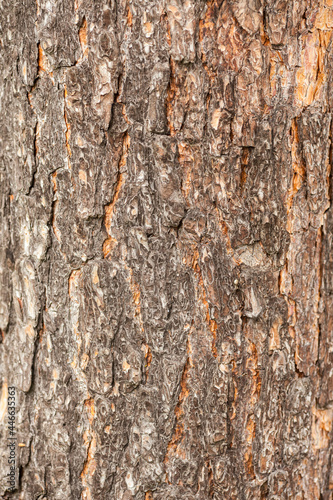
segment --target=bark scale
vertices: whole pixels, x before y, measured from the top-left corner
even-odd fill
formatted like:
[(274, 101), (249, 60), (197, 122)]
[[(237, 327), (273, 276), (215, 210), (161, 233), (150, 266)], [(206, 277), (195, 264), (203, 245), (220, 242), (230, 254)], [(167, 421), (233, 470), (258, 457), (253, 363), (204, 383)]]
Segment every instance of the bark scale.
[[(258, 0), (117, 0), (4, 0), (0, 7), (1, 248), (0, 255), (1, 400), (0, 497), (22, 499), (144, 500), (181, 499), (332, 499), (333, 471), (331, 462), (333, 405), (332, 390), (333, 277), (331, 183), (333, 3), (329, 0), (262, 1)], [(16, 387), (16, 491), (8, 492), (8, 387)]]

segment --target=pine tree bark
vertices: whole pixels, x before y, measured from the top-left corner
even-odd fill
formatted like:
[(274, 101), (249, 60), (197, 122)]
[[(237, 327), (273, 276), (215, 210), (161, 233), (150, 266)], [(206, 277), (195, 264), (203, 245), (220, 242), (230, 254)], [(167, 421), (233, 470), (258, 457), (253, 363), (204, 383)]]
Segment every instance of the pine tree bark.
[[(3, 0), (0, 6), (1, 67), (0, 122), (1, 148), (0, 348), (1, 364), (0, 421), (0, 496), (5, 499), (161, 500), (332, 499), (333, 484), (332, 445), (333, 394), (333, 276), (331, 182), (333, 39), (333, 4), (331, 0), (300, 0), (286, 1), (243, 0)], [(9, 491), (9, 396), (15, 387), (15, 489)]]

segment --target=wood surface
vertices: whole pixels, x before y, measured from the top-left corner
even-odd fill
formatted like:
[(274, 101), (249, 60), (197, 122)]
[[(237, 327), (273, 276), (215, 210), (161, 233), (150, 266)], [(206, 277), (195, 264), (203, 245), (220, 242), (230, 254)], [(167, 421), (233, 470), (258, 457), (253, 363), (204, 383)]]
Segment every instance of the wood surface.
[[(333, 0), (1, 0), (0, 5), (0, 440), (0, 494), (2, 499), (29, 500), (210, 500), (333, 500), (332, 433), (333, 407), (333, 222), (331, 170), (332, 156)], [(16, 387), (17, 468), (15, 492), (8, 492), (7, 403), (8, 387)]]

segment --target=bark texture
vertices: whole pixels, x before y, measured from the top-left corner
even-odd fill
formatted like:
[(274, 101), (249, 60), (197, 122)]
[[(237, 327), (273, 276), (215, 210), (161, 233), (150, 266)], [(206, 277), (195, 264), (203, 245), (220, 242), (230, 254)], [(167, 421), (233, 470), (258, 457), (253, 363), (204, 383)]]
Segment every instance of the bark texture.
[[(333, 393), (333, 276), (331, 182), (333, 39), (333, 0), (4, 0), (0, 2), (1, 268), (0, 313), (1, 394), (0, 496), (5, 499), (159, 500), (332, 499), (333, 483), (332, 445)], [(7, 398), (10, 385), (17, 388), (17, 490), (7, 492)]]

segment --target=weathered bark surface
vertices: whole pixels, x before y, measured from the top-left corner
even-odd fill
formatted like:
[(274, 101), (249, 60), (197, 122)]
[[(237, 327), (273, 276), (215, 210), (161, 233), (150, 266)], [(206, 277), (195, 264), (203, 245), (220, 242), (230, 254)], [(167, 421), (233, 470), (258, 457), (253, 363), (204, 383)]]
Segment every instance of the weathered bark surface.
[[(330, 203), (333, 49), (333, 2), (329, 0), (262, 1), (258, 0), (3, 0), (0, 6), (1, 247), (0, 252), (1, 401), (0, 496), (14, 499), (155, 500), (174, 499), (332, 499), (333, 484), (332, 443), (333, 385), (333, 210)], [(17, 491), (7, 494), (7, 386), (16, 386), (18, 408)]]

